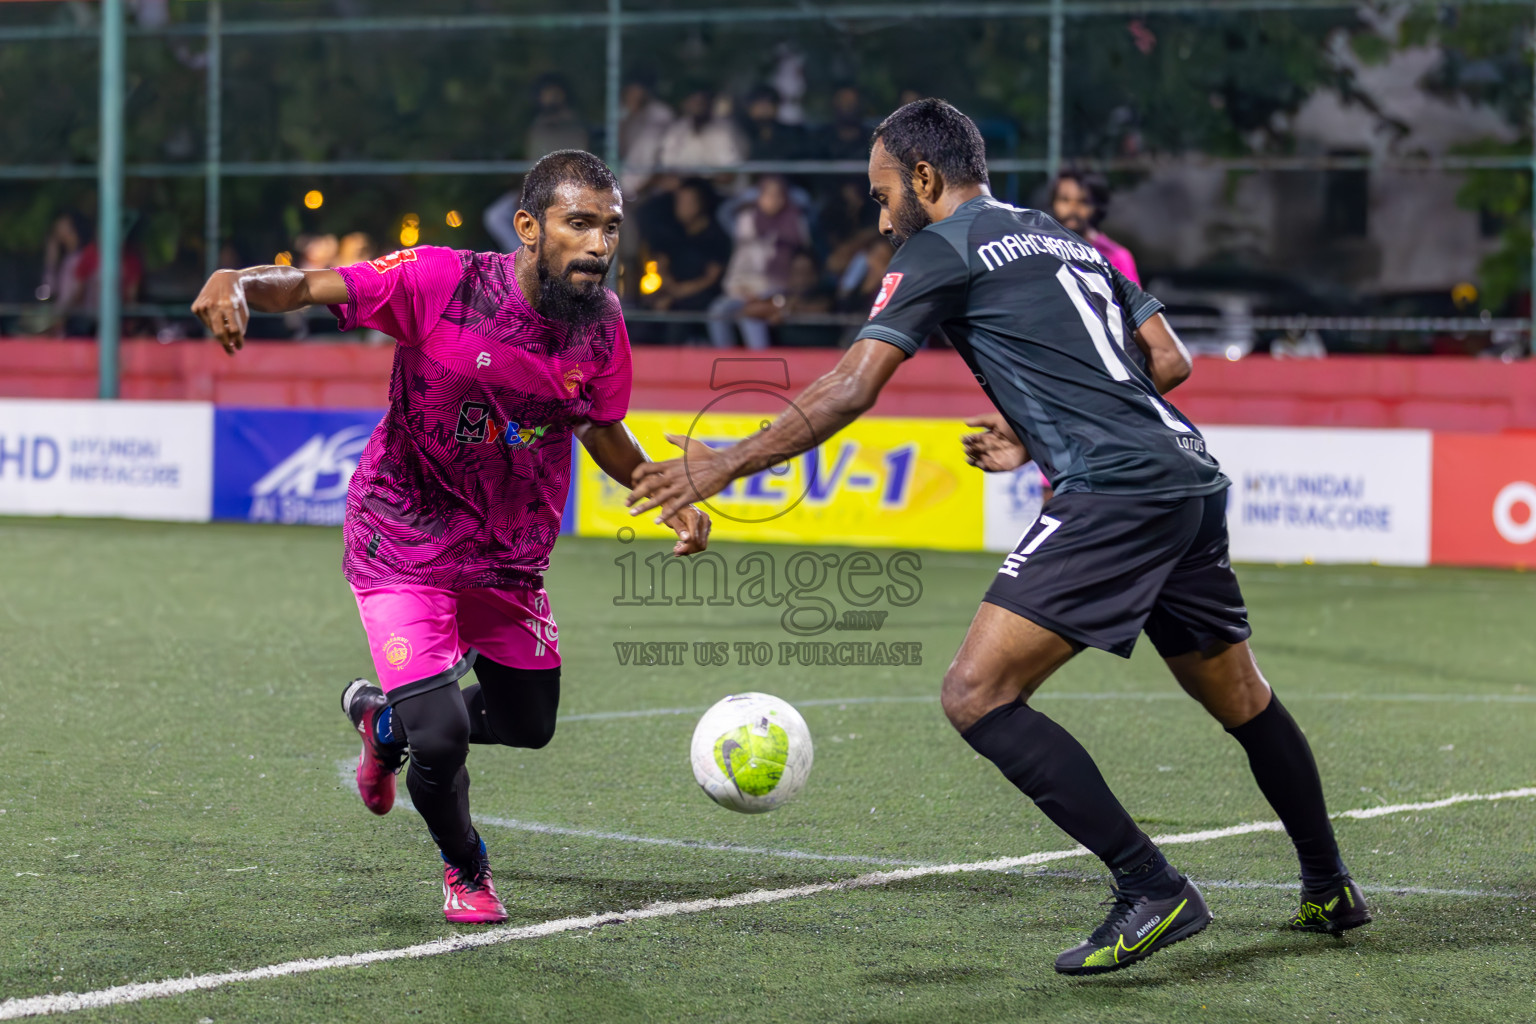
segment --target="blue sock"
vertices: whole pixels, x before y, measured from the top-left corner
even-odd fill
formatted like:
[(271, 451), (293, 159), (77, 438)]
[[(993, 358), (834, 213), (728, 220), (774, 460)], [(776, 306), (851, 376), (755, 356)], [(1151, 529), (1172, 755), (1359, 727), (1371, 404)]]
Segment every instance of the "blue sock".
[(394, 728), (394, 709), (390, 705), (377, 718), (375, 724), (375, 734), (378, 742), (387, 745), (396, 745), (404, 742), (404, 737), (397, 737)]

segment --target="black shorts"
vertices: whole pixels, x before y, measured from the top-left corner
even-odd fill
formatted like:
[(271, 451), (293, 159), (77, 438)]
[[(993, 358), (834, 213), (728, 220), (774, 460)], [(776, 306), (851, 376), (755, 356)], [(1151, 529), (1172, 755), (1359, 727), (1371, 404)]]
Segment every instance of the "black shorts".
[(1053, 497), (1001, 567), (983, 600), (1021, 615), (1077, 644), (1129, 657), (1143, 628), (1163, 658), (1243, 641), (1251, 635), (1244, 599), (1229, 560), (1225, 491), (1203, 497), (1156, 499), (1073, 492)]

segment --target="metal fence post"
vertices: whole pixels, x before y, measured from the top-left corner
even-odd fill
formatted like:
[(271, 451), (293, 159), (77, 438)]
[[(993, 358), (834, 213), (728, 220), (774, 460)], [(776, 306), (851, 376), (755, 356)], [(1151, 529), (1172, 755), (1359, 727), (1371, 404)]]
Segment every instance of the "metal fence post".
[(125, 41), (124, 0), (101, 0), (100, 115), (97, 246), (99, 255), (98, 350), (99, 396), (105, 400), (119, 397), (119, 341), (121, 326), (121, 284), (124, 159)]
[(605, 160), (611, 167), (618, 169), (621, 158), (619, 135), (621, 115), (620, 99), (622, 47), (622, 0), (609, 0), (608, 8), (607, 31), (605, 112)]
[(221, 244), (220, 203), (222, 37), (222, 23), (221, 0), (209, 0), (207, 9), (205, 167), (205, 278), (218, 269)]
[(1051, 0), (1049, 30), (1047, 175), (1053, 179), (1059, 169), (1062, 157), (1064, 72), (1063, 61), (1064, 39), (1064, 19), (1063, 0)]

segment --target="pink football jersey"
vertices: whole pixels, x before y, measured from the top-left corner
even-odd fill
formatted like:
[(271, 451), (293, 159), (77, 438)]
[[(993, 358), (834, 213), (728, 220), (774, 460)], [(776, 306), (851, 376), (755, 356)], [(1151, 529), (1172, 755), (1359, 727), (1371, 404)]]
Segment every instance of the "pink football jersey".
[(423, 246), (338, 270), (348, 288), (349, 302), (332, 308), (343, 330), (371, 327), (397, 339), (387, 414), (374, 431), (350, 483), (344, 529), (344, 573), (355, 587), (412, 584), (450, 589), (540, 587), (560, 525), (570, 481), (572, 430), (583, 419), (602, 424), (621, 420), (627, 412), (632, 380), (628, 338), (617, 300), (610, 292), (602, 322), (579, 328), (544, 318), (529, 305), (514, 277), (516, 254), (479, 253)]
[(1129, 250), (1100, 232), (1093, 232), (1091, 243), (1106, 259), (1111, 265), (1118, 269), (1135, 284), (1141, 285), (1135, 260)]

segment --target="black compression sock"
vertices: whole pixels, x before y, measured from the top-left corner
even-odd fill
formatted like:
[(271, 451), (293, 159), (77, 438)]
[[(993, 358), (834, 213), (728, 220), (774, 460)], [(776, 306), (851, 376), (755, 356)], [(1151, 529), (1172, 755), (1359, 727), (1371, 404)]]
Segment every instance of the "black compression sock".
[(1116, 888), (1124, 893), (1158, 899), (1171, 898), (1179, 893), (1186, 884), (1186, 880), (1166, 859), (1161, 851), (1155, 850), (1153, 856), (1143, 863), (1127, 870), (1115, 871)]
[(1348, 872), (1341, 859), (1326, 805), (1316, 764), (1304, 733), (1273, 694), (1268, 707), (1248, 722), (1227, 730), (1245, 749), (1258, 786), (1279, 817), (1296, 848), (1304, 884), (1316, 887)]
[(963, 733), (963, 738), (981, 754), (990, 760), (1063, 831), (1103, 860), (1122, 884), (1122, 876), (1128, 876), (1134, 892), (1151, 896), (1174, 895), (1183, 881), (1165, 894), (1167, 862), (1148, 837), (1136, 825), (1110, 790), (1088, 752), (1063, 727), (1018, 699), (990, 712)]

